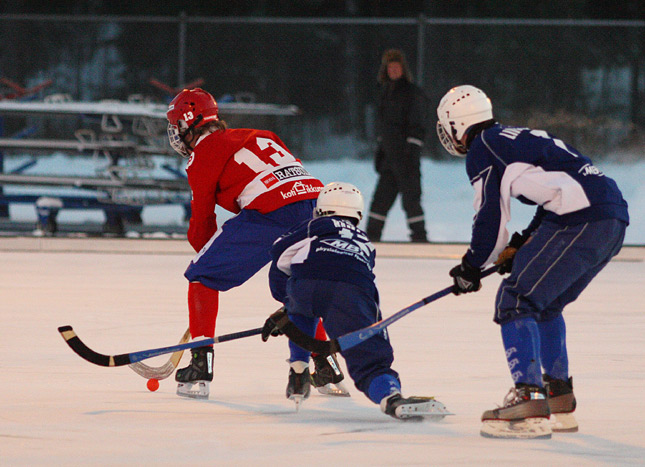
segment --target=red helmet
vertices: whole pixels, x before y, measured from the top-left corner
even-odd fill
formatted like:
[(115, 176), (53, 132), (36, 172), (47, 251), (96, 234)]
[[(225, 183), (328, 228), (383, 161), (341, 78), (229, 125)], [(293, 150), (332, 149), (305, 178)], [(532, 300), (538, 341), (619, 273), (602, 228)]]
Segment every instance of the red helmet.
[(167, 113), (167, 118), (169, 122), (168, 129), (168, 135), (171, 146), (179, 153), (183, 156), (188, 157), (192, 151), (189, 146), (185, 141), (185, 137), (194, 129), (199, 127), (211, 121), (218, 120), (218, 106), (215, 100), (211, 94), (199, 88), (196, 88), (191, 90), (185, 89), (178, 94), (170, 103)]
[(185, 89), (178, 94), (170, 103), (167, 113), (167, 117), (171, 125), (178, 125), (178, 120), (182, 120), (190, 127), (195, 128), (201, 126), (207, 122), (218, 119), (218, 106), (213, 96), (199, 87), (191, 90)]

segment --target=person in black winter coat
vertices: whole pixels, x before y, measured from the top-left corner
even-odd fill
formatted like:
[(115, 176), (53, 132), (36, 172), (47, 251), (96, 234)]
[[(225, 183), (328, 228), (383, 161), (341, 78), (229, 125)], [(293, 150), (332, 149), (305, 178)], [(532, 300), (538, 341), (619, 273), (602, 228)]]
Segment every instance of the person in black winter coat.
[(366, 232), (371, 241), (380, 241), (387, 215), (399, 194), (401, 194), (403, 207), (406, 213), (411, 241), (428, 243), (424, 214), (421, 204), (421, 185), (420, 154), (425, 136), (425, 96), (422, 90), (412, 82), (409, 68), (403, 53), (395, 49), (389, 49), (383, 54), (378, 79), (381, 86), (377, 117), (377, 133), (378, 147), (375, 159), (375, 168), (379, 176), (369, 211)]

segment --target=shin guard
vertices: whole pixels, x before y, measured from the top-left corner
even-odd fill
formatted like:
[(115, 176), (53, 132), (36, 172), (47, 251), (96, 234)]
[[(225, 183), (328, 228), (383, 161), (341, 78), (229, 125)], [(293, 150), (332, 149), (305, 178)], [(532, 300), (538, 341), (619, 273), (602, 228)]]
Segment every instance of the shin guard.
[(522, 383), (538, 387), (542, 387), (542, 381), (540, 351), (540, 337), (536, 320), (530, 317), (515, 319), (517, 320), (501, 325), (501, 332), (505, 350), (507, 362), (514, 383)]
[(218, 313), (219, 291), (209, 288), (198, 282), (190, 282), (188, 290), (188, 302), (189, 314), (190, 332), (193, 338), (202, 336), (209, 337), (214, 337), (216, 319)]
[(561, 314), (549, 321), (543, 322), (538, 322), (541, 344), (541, 358), (544, 372), (553, 378), (561, 380), (567, 381), (569, 377), (569, 369), (568, 356), (566, 344), (566, 325), (563, 317)]

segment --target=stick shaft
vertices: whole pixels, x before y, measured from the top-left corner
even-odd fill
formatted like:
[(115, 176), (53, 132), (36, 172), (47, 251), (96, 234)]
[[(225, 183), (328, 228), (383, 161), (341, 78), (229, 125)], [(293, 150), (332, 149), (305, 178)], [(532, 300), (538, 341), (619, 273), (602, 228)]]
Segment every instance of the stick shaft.
[[(403, 309), (397, 312), (388, 318), (377, 322), (370, 326), (346, 334), (336, 339), (341, 350), (346, 350), (359, 344), (375, 335), (385, 328), (404, 317), (415, 310), (452, 293), (452, 285), (422, 299)], [(498, 267), (494, 266), (482, 271), (481, 278), (487, 277), (497, 271)]]
[(151, 349), (129, 353), (113, 355), (106, 355), (96, 352), (88, 347), (80, 339), (76, 334), (71, 326), (60, 326), (58, 330), (71, 349), (81, 357), (90, 362), (100, 366), (122, 366), (157, 356), (178, 351), (229, 341), (261, 334), (263, 328), (257, 328), (205, 339), (166, 347)]

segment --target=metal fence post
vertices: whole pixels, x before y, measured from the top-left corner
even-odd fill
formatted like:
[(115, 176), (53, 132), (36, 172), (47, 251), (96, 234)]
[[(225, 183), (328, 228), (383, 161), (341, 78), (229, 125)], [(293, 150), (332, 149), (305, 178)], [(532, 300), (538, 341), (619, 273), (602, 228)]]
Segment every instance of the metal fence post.
[(186, 29), (187, 17), (186, 13), (182, 11), (179, 16), (178, 41), (178, 78), (177, 86), (180, 87), (185, 83), (185, 70), (186, 48)]
[(418, 31), (417, 40), (417, 60), (416, 79), (417, 85), (423, 88), (424, 75), (425, 41), (426, 17), (422, 13), (418, 18), (418, 23), (417, 27)]

